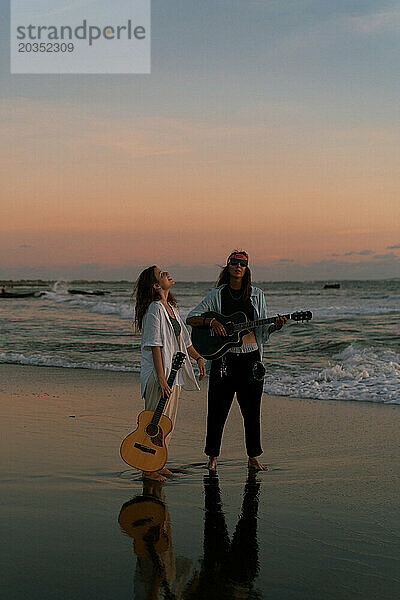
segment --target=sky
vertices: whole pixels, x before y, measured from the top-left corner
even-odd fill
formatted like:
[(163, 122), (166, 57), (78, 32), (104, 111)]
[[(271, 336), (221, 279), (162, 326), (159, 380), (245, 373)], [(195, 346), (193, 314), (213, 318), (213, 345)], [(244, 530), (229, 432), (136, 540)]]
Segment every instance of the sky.
[(247, 249), (256, 280), (358, 279), (400, 277), (400, 137), (399, 133), (400, 91), (400, 2), (391, 0), (220, 0), (152, 0), (152, 72), (148, 75), (10, 75), (8, 1), (0, 0), (0, 183), (0, 278), (135, 279), (142, 268), (153, 263), (168, 269), (180, 280), (213, 280), (233, 247)]

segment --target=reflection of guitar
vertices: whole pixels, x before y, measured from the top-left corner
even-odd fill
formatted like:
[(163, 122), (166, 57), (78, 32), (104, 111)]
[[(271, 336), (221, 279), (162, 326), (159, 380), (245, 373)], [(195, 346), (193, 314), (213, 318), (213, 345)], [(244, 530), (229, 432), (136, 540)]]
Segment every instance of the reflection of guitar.
[[(138, 417), (138, 425), (137, 429), (126, 437), (122, 442), (120, 451), (122, 459), (131, 466), (144, 471), (156, 471), (160, 469), (165, 465), (167, 458), (167, 450), (165, 444), (165, 439), (172, 429), (172, 422), (167, 416), (162, 414), (164, 408), (167, 401), (166, 397), (161, 396), (155, 411), (146, 410), (141, 412)], [(177, 352), (173, 358), (171, 371), (167, 380), (168, 386), (172, 386), (177, 373), (183, 364), (185, 358), (185, 354), (181, 352)]]
[(134, 550), (137, 557), (137, 563), (134, 586), (136, 591), (135, 596), (145, 597), (150, 599), (163, 598), (170, 600), (178, 600), (171, 587), (177, 576), (173, 550), (171, 526), (168, 509), (161, 483), (153, 482), (147, 485), (144, 481), (143, 488), (143, 495), (134, 498), (122, 506), (118, 519), (119, 524), (123, 532), (130, 536), (134, 541)]
[[(223, 336), (216, 335), (212, 329), (208, 326), (192, 327), (192, 342), (195, 349), (205, 358), (213, 360), (222, 357), (231, 347), (237, 347), (242, 345), (242, 339), (247, 332), (258, 326), (274, 323), (277, 317), (273, 317), (254, 321), (248, 321), (246, 316), (243, 312), (238, 312), (228, 316), (223, 315), (216, 312), (207, 312), (201, 315), (203, 318), (214, 318), (220, 322), (225, 328), (227, 335)], [(287, 319), (291, 319), (295, 321), (309, 321), (312, 317), (311, 311), (299, 311), (291, 314), (282, 315)]]
[(168, 536), (163, 529), (166, 515), (166, 511), (164, 503), (158, 498), (140, 496), (123, 505), (118, 520), (121, 529), (134, 540), (134, 548), (136, 556), (150, 558), (153, 556), (154, 550), (157, 554), (165, 552), (168, 548), (169, 544)]

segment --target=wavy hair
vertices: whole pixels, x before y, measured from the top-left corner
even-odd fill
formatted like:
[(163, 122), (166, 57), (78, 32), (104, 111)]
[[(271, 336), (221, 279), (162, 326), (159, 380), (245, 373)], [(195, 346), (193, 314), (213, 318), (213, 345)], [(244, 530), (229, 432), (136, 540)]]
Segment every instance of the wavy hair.
[[(142, 328), (143, 319), (149, 307), (152, 302), (161, 298), (160, 292), (153, 286), (158, 283), (155, 274), (156, 265), (148, 267), (141, 272), (137, 280), (132, 294), (132, 298), (136, 296), (135, 314), (134, 321), (134, 326), (137, 331), (141, 332)], [(177, 300), (171, 292), (168, 295), (168, 303), (175, 307), (177, 306)]]

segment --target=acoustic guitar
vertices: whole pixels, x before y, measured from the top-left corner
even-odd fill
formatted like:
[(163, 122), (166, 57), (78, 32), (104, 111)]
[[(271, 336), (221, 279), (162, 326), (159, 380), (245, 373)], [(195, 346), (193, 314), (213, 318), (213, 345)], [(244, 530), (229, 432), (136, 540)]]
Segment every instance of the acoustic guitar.
[[(192, 327), (192, 332), (191, 336), (193, 345), (197, 352), (206, 359), (213, 360), (220, 358), (232, 347), (238, 347), (242, 345), (242, 339), (246, 333), (258, 326), (274, 323), (278, 316), (248, 322), (246, 314), (242, 312), (238, 312), (228, 316), (223, 315), (216, 312), (206, 312), (200, 317), (209, 318), (214, 318), (220, 322), (225, 328), (227, 335), (223, 336), (218, 335), (208, 326)], [(286, 319), (290, 319), (296, 321), (308, 321), (313, 318), (311, 311), (299, 311), (289, 314), (283, 315)]]
[[(165, 439), (172, 430), (172, 423), (168, 416), (162, 414), (167, 401), (167, 397), (161, 396), (155, 411), (144, 410), (138, 416), (138, 426), (136, 430), (128, 435), (123, 441), (121, 445), (120, 452), (122, 459), (129, 465), (143, 471), (157, 471), (163, 468), (167, 460), (167, 450), (165, 444)], [(182, 366), (186, 357), (183, 352), (177, 352), (174, 356), (172, 362), (171, 371), (167, 380), (168, 386), (172, 387), (177, 373)]]

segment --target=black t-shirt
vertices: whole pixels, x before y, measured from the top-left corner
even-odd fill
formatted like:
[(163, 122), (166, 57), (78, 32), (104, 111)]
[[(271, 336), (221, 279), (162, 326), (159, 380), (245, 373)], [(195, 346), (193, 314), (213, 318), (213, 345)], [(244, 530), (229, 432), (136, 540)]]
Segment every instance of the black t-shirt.
[(237, 312), (242, 312), (246, 314), (248, 320), (254, 320), (254, 308), (251, 302), (250, 297), (245, 301), (243, 297), (244, 295), (244, 290), (234, 290), (227, 284), (221, 291), (221, 310), (223, 315), (227, 316)]

